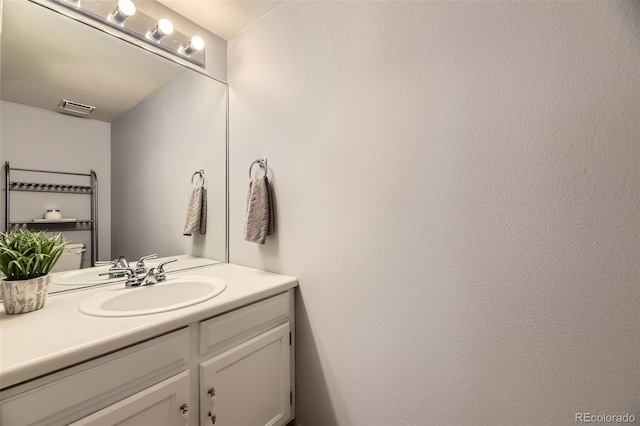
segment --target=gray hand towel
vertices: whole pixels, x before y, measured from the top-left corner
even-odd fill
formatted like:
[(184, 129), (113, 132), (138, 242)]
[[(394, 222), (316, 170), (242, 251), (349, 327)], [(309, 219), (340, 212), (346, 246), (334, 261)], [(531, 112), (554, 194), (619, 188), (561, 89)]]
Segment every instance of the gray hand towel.
[(246, 241), (264, 244), (267, 235), (270, 235), (273, 229), (273, 213), (272, 198), (270, 192), (270, 187), (267, 176), (251, 180), (248, 193), (247, 200), (246, 219), (244, 229), (243, 236)]
[(194, 233), (198, 232), (201, 234), (206, 234), (207, 208), (207, 193), (206, 188), (202, 185), (192, 186), (190, 189), (185, 223), (183, 235), (190, 236)]

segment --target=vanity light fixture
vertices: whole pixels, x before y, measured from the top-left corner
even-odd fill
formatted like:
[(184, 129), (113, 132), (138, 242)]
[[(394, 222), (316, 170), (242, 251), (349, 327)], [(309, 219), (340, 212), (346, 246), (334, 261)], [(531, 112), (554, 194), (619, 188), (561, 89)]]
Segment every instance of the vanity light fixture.
[[(32, 0), (38, 3), (55, 2), (102, 24), (106, 24), (111, 28), (104, 30), (126, 40), (130, 37), (134, 37), (142, 42), (139, 46), (162, 55), (158, 49), (162, 50), (198, 66), (206, 69), (205, 60), (205, 43), (202, 37), (186, 35), (175, 29), (171, 21), (165, 18), (159, 19), (148, 14), (146, 1), (128, 0)], [(114, 29), (125, 37), (114, 34), (110, 29)], [(87, 23), (83, 18), (78, 20)], [(138, 8), (133, 2), (138, 2)]]
[(196, 51), (202, 50), (204, 47), (204, 40), (200, 37), (195, 35), (184, 49), (184, 53), (188, 55), (189, 55)]
[(119, 24), (123, 24), (126, 20), (126, 19), (135, 14), (136, 10), (135, 4), (130, 0), (119, 0), (116, 8), (112, 15), (113, 20)]
[(149, 33), (150, 37), (157, 41), (161, 40), (164, 36), (172, 34), (174, 30), (173, 24), (167, 19), (162, 18), (164, 19), (160, 19), (154, 30)]

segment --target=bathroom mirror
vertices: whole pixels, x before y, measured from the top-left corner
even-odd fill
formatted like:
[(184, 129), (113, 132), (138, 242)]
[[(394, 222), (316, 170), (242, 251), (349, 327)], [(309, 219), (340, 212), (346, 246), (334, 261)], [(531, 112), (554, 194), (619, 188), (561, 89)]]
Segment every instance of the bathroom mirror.
[[(91, 267), (90, 251), (97, 247), (99, 260), (110, 260), (124, 255), (129, 261), (154, 253), (163, 258), (179, 257), (180, 261), (172, 264), (173, 270), (223, 262), (227, 260), (226, 156), (227, 88), (226, 84), (42, 5), (26, 0), (3, 1), (2, 12), (0, 91), (0, 163), (9, 162), (12, 169), (31, 169), (83, 173), (95, 170), (97, 177), (97, 244), (92, 247), (90, 225), (73, 222), (37, 224), (47, 210), (60, 209), (63, 219), (92, 219), (91, 204), (83, 194), (23, 191), (10, 191), (9, 222), (29, 222), (10, 225), (10, 230), (25, 227), (62, 232), (66, 239), (86, 245), (82, 268)], [(206, 233), (183, 236), (189, 191), (192, 184), (201, 182), (195, 172), (204, 170), (207, 204)], [(10, 181), (87, 185), (83, 177), (12, 170)], [(63, 99), (96, 108), (84, 119), (73, 113), (63, 114), (59, 106)], [(3, 181), (2, 224), (6, 215), (5, 186)]]

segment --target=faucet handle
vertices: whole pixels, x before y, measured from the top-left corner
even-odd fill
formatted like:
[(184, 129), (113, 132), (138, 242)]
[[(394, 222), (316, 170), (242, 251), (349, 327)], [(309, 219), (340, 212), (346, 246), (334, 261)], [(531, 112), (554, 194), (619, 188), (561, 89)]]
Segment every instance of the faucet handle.
[(157, 267), (152, 269), (156, 282), (166, 281), (166, 274), (164, 269), (167, 264), (172, 263), (177, 261), (179, 259), (172, 259), (174, 260), (167, 261), (160, 263)]
[(157, 271), (161, 273), (165, 272), (164, 269), (165, 266), (170, 263), (177, 262), (178, 260), (179, 259), (174, 259), (172, 260), (163, 262), (158, 265), (157, 270)]
[(140, 258), (136, 265), (136, 272), (139, 273), (143, 273), (147, 272), (145, 264), (145, 260), (148, 260), (157, 258), (159, 256), (156, 254), (152, 254), (150, 255), (144, 256)]
[(98, 274), (100, 276), (109, 275), (109, 279), (114, 279), (121, 278), (125, 276), (125, 274), (123, 270), (118, 271), (118, 269), (123, 269), (119, 267), (119, 259), (111, 261), (96, 261), (95, 266), (110, 266), (109, 271), (110, 272)]
[(129, 263), (125, 256), (120, 256), (115, 260), (116, 264), (116, 268), (119, 264), (121, 268), (129, 268)]
[(144, 263), (145, 260), (148, 260), (157, 258), (159, 256), (156, 254), (149, 254), (151, 255), (147, 255), (140, 258), (139, 263)]

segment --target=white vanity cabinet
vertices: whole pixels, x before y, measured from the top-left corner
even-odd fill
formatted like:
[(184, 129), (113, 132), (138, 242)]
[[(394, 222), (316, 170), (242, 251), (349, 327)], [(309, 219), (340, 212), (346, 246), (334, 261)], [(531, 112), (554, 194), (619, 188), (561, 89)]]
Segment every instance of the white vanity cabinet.
[(92, 360), (4, 390), (0, 395), (0, 422), (3, 426), (54, 425), (94, 426), (101, 425), (161, 426), (166, 425), (207, 425), (278, 426), (287, 424), (294, 417), (293, 289), (211, 318), (185, 324), (182, 328)]
[(212, 424), (225, 426), (238, 425), (283, 425), (293, 418), (293, 380), (292, 364), (293, 352), (290, 316), (291, 308), (288, 294), (282, 294), (217, 318), (201, 323), (201, 355), (208, 359), (199, 364), (200, 388), (200, 425)]

